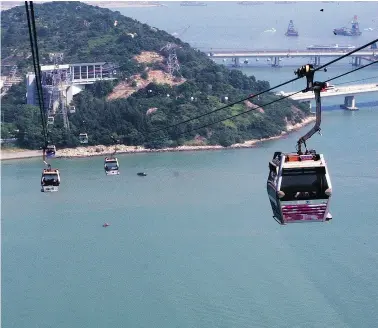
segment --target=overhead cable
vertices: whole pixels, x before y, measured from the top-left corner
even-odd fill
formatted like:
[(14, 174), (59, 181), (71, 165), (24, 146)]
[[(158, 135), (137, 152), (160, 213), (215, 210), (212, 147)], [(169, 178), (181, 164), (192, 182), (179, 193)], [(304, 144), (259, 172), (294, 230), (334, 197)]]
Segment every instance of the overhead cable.
[(361, 79), (349, 81), (335, 84), (336, 86), (343, 85), (351, 83), (364, 81), (372, 79), (377, 79), (378, 77), (378, 76), (374, 76), (374, 77), (363, 78)]
[(35, 82), (37, 90), (41, 117), (42, 129), (44, 141), (44, 147), (46, 147), (48, 143), (48, 138), (47, 125), (45, 119), (44, 102), (42, 86), (41, 79), (41, 73), (39, 61), (39, 55), (37, 43), (37, 37), (35, 25), (35, 20), (33, 3), (34, 2), (30, 1), (30, 11), (27, 0), (25, 1), (25, 5), (27, 17), (28, 26), (31, 48), (35, 78)]
[[(177, 126), (203, 117), (214, 113), (230, 107), (243, 102), (254, 98), (278, 88), (301, 79), (303, 77), (297, 77), (280, 84), (263, 91), (234, 102), (208, 112), (203, 114), (198, 115), (192, 118), (185, 120), (181, 122), (177, 123), (149, 132), (150, 134), (158, 132), (167, 129), (172, 128)], [(376, 39), (360, 47), (353, 50), (348, 53), (337, 58), (315, 69), (314, 68), (314, 72), (321, 70), (332, 64), (353, 54), (356, 52), (361, 50), (377, 42), (378, 42), (378, 39)]]
[[(299, 91), (295, 92), (275, 100), (259, 106), (257, 104), (256, 107), (255, 107), (242, 112), (235, 115), (229, 116), (227, 117), (214, 122), (203, 125), (181, 133), (177, 134), (177, 136), (193, 132), (194, 131), (199, 130), (206, 127), (228, 120), (232, 119), (239, 116), (243, 115), (255, 110), (268, 106), (272, 104), (283, 100), (291, 97), (295, 95), (303, 92), (303, 90)], [(357, 70), (362, 69), (376, 63), (378, 63), (378, 61), (376, 61), (363, 66), (362, 66), (357, 69), (352, 70), (348, 72), (338, 75), (332, 78), (327, 80), (327, 81), (331, 81), (352, 73), (356, 71)], [(163, 139), (161, 138), (156, 138), (159, 139)]]
[(328, 82), (333, 80), (344, 76), (350, 74), (354, 72), (362, 69), (372, 65), (378, 63), (378, 59), (377, 61), (374, 61), (367, 64), (359, 67), (355, 69), (342, 74), (337, 76), (337, 77), (332, 78), (325, 81), (322, 82)]

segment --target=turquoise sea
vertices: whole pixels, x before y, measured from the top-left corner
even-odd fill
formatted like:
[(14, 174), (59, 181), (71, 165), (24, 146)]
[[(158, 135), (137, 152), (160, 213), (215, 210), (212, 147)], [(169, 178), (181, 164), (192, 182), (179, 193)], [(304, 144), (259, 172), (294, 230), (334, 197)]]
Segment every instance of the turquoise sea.
[[(60, 167), (62, 183), (59, 193), (40, 193), (41, 159), (5, 161), (1, 163), (2, 277), (2, 327), (7, 328), (167, 327), (328, 327), (375, 327), (378, 320), (378, 190), (378, 107), (365, 107), (355, 113), (340, 110), (323, 112), (322, 135), (315, 135), (308, 145), (326, 156), (334, 190), (331, 205), (333, 220), (329, 223), (314, 223), (280, 226), (273, 220), (266, 190), (268, 163), (275, 151), (293, 151), (297, 140), (310, 126), (279, 140), (262, 143), (252, 149), (198, 152), (119, 155), (121, 174), (117, 176), (104, 176), (102, 156), (85, 159), (54, 159), (54, 166)], [(246, 73), (276, 84), (293, 78), (293, 68), (247, 68)], [(372, 69), (344, 78), (341, 82), (375, 76), (378, 70)], [(151, 8), (134, 8), (134, 18), (141, 19), (137, 13), (156, 19)], [(320, 74), (333, 76), (352, 68), (346, 64)], [(377, 100), (377, 94), (357, 95), (357, 102)], [(341, 97), (325, 100), (327, 104), (342, 103)], [(302, 80), (286, 90), (303, 89)], [(201, 23), (192, 15), (192, 25)], [(148, 173), (146, 177), (136, 176), (141, 171)], [(103, 222), (110, 222), (110, 227), (102, 228)], [(179, 23), (171, 28), (180, 29)]]

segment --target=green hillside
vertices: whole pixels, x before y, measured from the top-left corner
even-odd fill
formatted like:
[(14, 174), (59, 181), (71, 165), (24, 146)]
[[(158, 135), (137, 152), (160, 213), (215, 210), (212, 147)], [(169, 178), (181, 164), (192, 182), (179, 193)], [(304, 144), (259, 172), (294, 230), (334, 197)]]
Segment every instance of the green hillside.
[[(157, 148), (191, 143), (228, 145), (246, 140), (278, 135), (286, 129), (287, 123), (298, 123), (310, 113), (308, 107), (287, 99), (267, 107), (225, 122), (192, 132), (183, 133), (192, 129), (248, 109), (255, 104), (260, 105), (278, 98), (272, 93), (262, 95), (251, 103), (243, 103), (191, 122), (155, 134), (150, 132), (210, 111), (223, 105), (226, 97), (232, 102), (268, 88), (270, 83), (257, 80), (253, 77), (248, 77), (237, 70), (230, 70), (213, 62), (205, 54), (167, 33), (107, 9), (87, 5), (80, 2), (54, 2), (35, 5), (39, 52), (42, 65), (50, 64), (48, 53), (61, 51), (64, 55), (64, 63), (97, 62), (116, 63), (118, 80), (96, 83), (74, 97), (76, 113), (69, 116), (71, 129), (68, 133), (63, 127), (61, 116), (57, 116), (51, 132), (51, 142), (60, 147), (70, 147), (79, 145), (78, 136), (81, 131), (89, 134), (89, 144), (111, 144), (113, 135), (128, 145), (143, 145)], [(37, 107), (25, 105), (26, 87), (23, 83), (12, 87), (2, 99), (2, 110), (3, 116), (2, 137), (17, 136), (19, 147), (34, 149), (43, 145), (39, 112)], [(1, 54), (4, 65), (17, 64), (22, 74), (33, 71), (25, 8), (16, 7), (1, 13)], [(168, 52), (161, 49), (169, 42), (175, 44), (180, 70), (172, 76), (166, 73)]]

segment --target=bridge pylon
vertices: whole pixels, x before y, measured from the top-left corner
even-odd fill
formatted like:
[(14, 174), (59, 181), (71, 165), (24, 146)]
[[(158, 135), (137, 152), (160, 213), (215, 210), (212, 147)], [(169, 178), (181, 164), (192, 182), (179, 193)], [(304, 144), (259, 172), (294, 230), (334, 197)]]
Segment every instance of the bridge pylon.
[(235, 67), (240, 67), (240, 59), (239, 57), (235, 57), (233, 58), (232, 59), (232, 64), (233, 62), (232, 66)]
[(352, 66), (354, 66), (358, 67), (362, 65), (362, 57), (357, 56), (353, 58), (352, 59)]
[(272, 58), (271, 57), (272, 65), (270, 66), (275, 67), (281, 67), (281, 58), (276, 56)]
[(354, 94), (349, 96), (345, 96), (344, 103), (345, 104), (340, 105), (341, 108), (352, 111), (357, 110), (358, 110), (358, 107), (356, 107), (356, 103)]

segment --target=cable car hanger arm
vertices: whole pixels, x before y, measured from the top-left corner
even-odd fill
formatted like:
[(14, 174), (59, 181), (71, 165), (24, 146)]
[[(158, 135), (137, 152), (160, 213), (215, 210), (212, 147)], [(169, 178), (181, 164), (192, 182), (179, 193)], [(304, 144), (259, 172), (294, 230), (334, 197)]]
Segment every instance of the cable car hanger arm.
[(299, 155), (303, 154), (302, 153), (302, 143), (306, 148), (306, 141), (313, 136), (316, 132), (320, 132), (321, 116), (321, 90), (326, 87), (326, 82), (313, 82), (315, 70), (314, 71), (313, 65), (308, 64), (308, 65), (303, 66), (296, 71), (295, 70), (295, 74), (301, 77), (305, 76), (307, 81), (307, 87), (301, 92), (313, 91), (315, 95), (316, 107), (316, 119), (315, 124), (310, 131), (309, 131), (297, 141), (297, 150)]
[(309, 131), (297, 141), (297, 150), (299, 155), (303, 154), (302, 153), (302, 143), (306, 148), (306, 141), (312, 137), (315, 133), (320, 132), (321, 128), (320, 129), (321, 121), (321, 97), (320, 95), (321, 91), (325, 85), (324, 83), (320, 82), (315, 82), (314, 85), (313, 90), (315, 95), (316, 107), (316, 119), (315, 124), (310, 131)]

